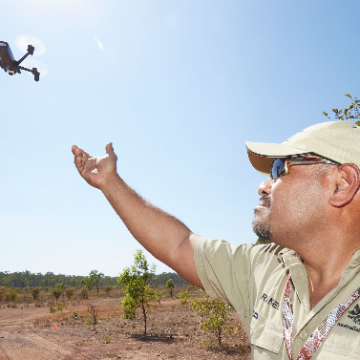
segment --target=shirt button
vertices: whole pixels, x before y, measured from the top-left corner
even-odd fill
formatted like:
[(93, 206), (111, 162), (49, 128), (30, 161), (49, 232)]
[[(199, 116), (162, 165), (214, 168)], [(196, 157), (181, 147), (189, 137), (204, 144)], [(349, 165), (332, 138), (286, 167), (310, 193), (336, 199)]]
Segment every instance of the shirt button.
[(299, 338), (302, 340), (306, 340), (308, 337), (307, 333), (305, 331), (301, 331), (299, 335)]

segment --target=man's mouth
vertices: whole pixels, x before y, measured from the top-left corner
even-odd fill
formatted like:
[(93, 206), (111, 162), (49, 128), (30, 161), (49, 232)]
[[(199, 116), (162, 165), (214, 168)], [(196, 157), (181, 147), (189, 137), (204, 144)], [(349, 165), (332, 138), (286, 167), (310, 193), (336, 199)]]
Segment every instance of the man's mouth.
[(260, 198), (260, 201), (258, 206), (256, 207), (268, 207), (266, 208), (270, 207), (270, 200), (268, 196), (264, 196)]

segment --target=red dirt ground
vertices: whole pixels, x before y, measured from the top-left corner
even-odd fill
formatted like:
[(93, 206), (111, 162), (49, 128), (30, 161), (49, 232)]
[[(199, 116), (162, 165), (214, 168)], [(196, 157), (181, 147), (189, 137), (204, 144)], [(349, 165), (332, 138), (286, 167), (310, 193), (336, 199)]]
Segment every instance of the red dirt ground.
[[(63, 313), (50, 314), (48, 306), (41, 308), (30, 307), (6, 308), (0, 308), (0, 360), (57, 360), (132, 359), (136, 360), (145, 359), (231, 359), (250, 360), (250, 348), (245, 335), (241, 330), (229, 337), (224, 338), (224, 348), (209, 350), (204, 344), (206, 336), (199, 326), (199, 319), (195, 318), (187, 307), (179, 304), (179, 300), (164, 300), (150, 314), (147, 337), (143, 336), (143, 323), (141, 319), (130, 321), (122, 318), (121, 303), (118, 299), (99, 299), (90, 302), (95, 306), (100, 319), (99, 323), (95, 326), (85, 324), (86, 318), (90, 316), (87, 311), (88, 301), (72, 301)], [(78, 315), (76, 319), (73, 314), (74, 310)], [(56, 321), (57, 328), (53, 329)]]

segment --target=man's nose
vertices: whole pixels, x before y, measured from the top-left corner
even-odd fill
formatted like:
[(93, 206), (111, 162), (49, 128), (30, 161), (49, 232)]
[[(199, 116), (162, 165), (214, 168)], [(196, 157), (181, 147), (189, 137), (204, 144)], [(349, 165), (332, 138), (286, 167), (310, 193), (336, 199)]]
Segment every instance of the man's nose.
[(273, 181), (271, 178), (268, 178), (268, 179), (264, 181), (259, 185), (258, 189), (258, 193), (260, 196), (264, 196), (269, 195), (271, 194), (271, 190)]

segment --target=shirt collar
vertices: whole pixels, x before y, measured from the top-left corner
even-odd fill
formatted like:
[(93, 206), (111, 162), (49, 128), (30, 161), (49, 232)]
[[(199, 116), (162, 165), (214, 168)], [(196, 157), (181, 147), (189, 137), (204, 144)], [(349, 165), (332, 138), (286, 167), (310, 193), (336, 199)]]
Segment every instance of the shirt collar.
[[(284, 267), (290, 272), (292, 276), (292, 280), (295, 284), (295, 289), (299, 296), (300, 300), (303, 304), (308, 295), (308, 282), (306, 270), (301, 257), (297, 252), (291, 249), (287, 248), (283, 248), (279, 251), (278, 256), (279, 260), (283, 263)], [(329, 301), (342, 291), (344, 287), (349, 284), (352, 279), (360, 272), (360, 249), (353, 256), (350, 262), (343, 272), (341, 279), (338, 285), (334, 290), (329, 293)], [(357, 290), (354, 287), (353, 291)]]
[[(278, 252), (278, 257), (284, 264), (286, 260), (287, 259), (291, 259), (293, 256), (301, 261), (303, 261), (302, 257), (294, 250), (284, 247)], [(348, 272), (354, 269), (358, 268), (359, 271), (360, 269), (360, 250), (358, 250), (353, 256), (349, 264), (344, 271), (345, 274), (346, 270)]]

